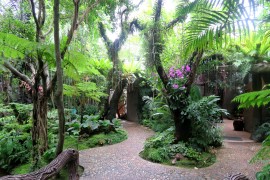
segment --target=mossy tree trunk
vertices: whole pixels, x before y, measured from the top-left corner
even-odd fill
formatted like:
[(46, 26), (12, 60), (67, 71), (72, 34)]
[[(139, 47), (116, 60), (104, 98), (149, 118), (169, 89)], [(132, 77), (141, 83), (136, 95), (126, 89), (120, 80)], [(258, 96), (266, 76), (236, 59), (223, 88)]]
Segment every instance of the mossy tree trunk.
[[(107, 53), (109, 58), (113, 64), (113, 67), (108, 74), (107, 80), (108, 82), (106, 89), (106, 91), (109, 95), (111, 88), (112, 90), (113, 88), (114, 92), (112, 100), (109, 100), (110, 97), (108, 95), (108, 98), (103, 101), (104, 105), (104, 107), (103, 118), (111, 120), (116, 117), (116, 113), (118, 108), (118, 103), (120, 99), (122, 93), (125, 86), (121, 86), (128, 84), (126, 83), (121, 83), (127, 81), (123, 81), (122, 77), (122, 67), (120, 63), (119, 56), (119, 52), (122, 46), (126, 40), (128, 36), (128, 33), (132, 31), (131, 30), (135, 21), (135, 20), (129, 23), (127, 23), (127, 17), (124, 21), (122, 18), (121, 31), (120, 36), (115, 40), (112, 42), (108, 37), (106, 34), (106, 31), (102, 22), (99, 23), (99, 30), (102, 37), (105, 43), (107, 49)], [(127, 16), (129, 11), (125, 10), (121, 13), (127, 13), (126, 17)]]

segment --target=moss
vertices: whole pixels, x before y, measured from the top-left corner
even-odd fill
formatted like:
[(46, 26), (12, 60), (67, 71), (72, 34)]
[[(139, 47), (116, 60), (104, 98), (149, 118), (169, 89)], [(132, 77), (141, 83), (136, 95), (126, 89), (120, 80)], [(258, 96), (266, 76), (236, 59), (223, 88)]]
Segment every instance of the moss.
[(115, 132), (111, 132), (107, 134), (103, 133), (93, 135), (87, 138), (83, 138), (79, 139), (80, 138), (72, 136), (67, 136), (65, 139), (64, 149), (70, 148), (72, 148), (80, 150), (86, 149), (98, 146), (108, 145), (118, 143), (126, 139), (127, 139), (127, 135), (126, 131), (122, 130), (118, 130)]
[(11, 172), (11, 174), (25, 174), (30, 172), (31, 168), (31, 163), (26, 163), (28, 164), (22, 164), (14, 168)]

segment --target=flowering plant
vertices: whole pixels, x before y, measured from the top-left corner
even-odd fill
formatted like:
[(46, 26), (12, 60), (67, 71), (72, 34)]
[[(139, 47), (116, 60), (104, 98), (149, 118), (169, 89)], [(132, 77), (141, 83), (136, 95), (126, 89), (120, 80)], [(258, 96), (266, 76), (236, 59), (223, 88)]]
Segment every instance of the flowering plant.
[(182, 104), (180, 101), (185, 101), (185, 95), (186, 89), (185, 84), (188, 76), (191, 71), (191, 69), (189, 65), (185, 65), (180, 68), (175, 68), (174, 66), (169, 69), (169, 75), (168, 73), (169, 81), (169, 82), (167, 86), (168, 94), (169, 99), (172, 101), (171, 106), (175, 106), (175, 108)]
[(178, 90), (184, 90), (186, 87), (184, 85), (187, 75), (189, 74), (191, 70), (189, 65), (185, 65), (187, 66), (182, 66), (181, 70), (179, 69), (174, 68), (176, 67), (171, 67), (169, 71), (169, 84), (167, 85), (171, 86), (172, 89), (176, 90), (180, 89)]

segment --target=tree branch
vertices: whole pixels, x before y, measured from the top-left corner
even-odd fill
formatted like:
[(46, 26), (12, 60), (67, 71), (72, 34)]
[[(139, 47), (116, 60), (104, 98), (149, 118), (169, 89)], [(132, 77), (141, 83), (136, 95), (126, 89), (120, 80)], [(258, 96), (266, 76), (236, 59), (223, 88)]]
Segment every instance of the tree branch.
[[(62, 51), (61, 52), (61, 59), (64, 59), (65, 54), (69, 45), (70, 44), (73, 37), (75, 31), (78, 27), (78, 20), (79, 6), (80, 0), (73, 0), (74, 6), (74, 14), (71, 28), (68, 33), (68, 38)], [(57, 78), (57, 73), (56, 71), (47, 89), (47, 96), (50, 96), (51, 93), (56, 84)]]
[(64, 56), (66, 52), (69, 45), (70, 44), (74, 34), (74, 32), (78, 27), (78, 22), (79, 6), (80, 0), (73, 0), (74, 6), (74, 14), (73, 18), (72, 25), (68, 33), (68, 38), (63, 49), (61, 53), (61, 59), (64, 59)]
[(198, 67), (201, 60), (202, 59), (203, 51), (197, 52), (197, 51), (193, 53), (191, 58), (193, 58), (189, 60), (193, 61), (194, 59), (196, 55), (196, 59), (195, 62), (193, 62), (192, 67), (192, 69), (188, 79), (186, 83), (185, 84), (185, 85), (187, 89), (186, 94), (189, 94), (190, 93), (191, 87), (195, 79), (196, 74), (197, 70), (197, 66)]
[(141, 0), (138, 4), (134, 6), (134, 9), (138, 8), (144, 1), (145, 0)]
[(161, 16), (161, 10), (163, 1), (162, 0), (158, 0), (157, 3), (156, 7), (154, 8), (156, 8), (155, 12), (154, 21), (155, 23), (159, 21)]
[(130, 32), (134, 32), (133, 26), (134, 27), (142, 31), (143, 30), (146, 28), (138, 22), (138, 19), (134, 19), (130, 24), (130, 28), (129, 26)]
[(33, 0), (30, 0), (31, 8), (31, 9), (35, 23), (37, 27), (39, 27), (39, 23), (36, 15), (35, 9), (35, 5)]
[(13, 73), (11, 74), (13, 74), (17, 77), (21, 79), (23, 81), (24, 81), (30, 85), (32, 89), (33, 84), (29, 77), (24, 74), (21, 73), (8, 62), (6, 60), (3, 65)]
[(176, 18), (170, 22), (165, 26), (165, 29), (168, 29), (172, 27), (178, 23), (181, 22), (182, 23), (186, 18), (186, 16), (180, 16)]
[(45, 4), (44, 0), (39, 0), (39, 5), (40, 9), (39, 7), (40, 14), (38, 18), (39, 18), (39, 25), (41, 29), (44, 24), (45, 22), (46, 11)]
[(101, 0), (97, 0), (93, 3), (92, 4), (92, 5), (87, 8), (84, 12), (82, 16), (80, 18), (78, 22), (78, 24), (81, 24), (82, 22), (90, 12), (93, 8), (97, 6), (97, 3), (98, 5), (100, 1), (103, 1)]
[(106, 31), (102, 22), (100, 22), (98, 23), (99, 31), (105, 43), (107, 49), (109, 50), (112, 44), (112, 42), (111, 42), (106, 34)]

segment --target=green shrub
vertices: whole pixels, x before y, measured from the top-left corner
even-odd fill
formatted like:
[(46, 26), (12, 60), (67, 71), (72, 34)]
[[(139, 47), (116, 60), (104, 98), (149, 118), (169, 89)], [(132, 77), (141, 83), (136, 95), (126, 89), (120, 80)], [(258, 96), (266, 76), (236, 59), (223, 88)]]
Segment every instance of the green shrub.
[(270, 173), (269, 175), (270, 169), (270, 164), (268, 164), (264, 166), (262, 170), (256, 173), (256, 179), (259, 180), (268, 180), (270, 177)]
[(96, 134), (89, 137), (80, 137), (80, 138), (73, 136), (66, 136), (65, 141), (64, 147), (67, 148), (74, 148), (80, 150), (81, 150), (93, 147), (106, 145), (118, 143), (126, 139), (127, 139), (127, 135), (126, 131), (117, 129), (119, 130), (111, 132), (107, 134), (103, 133)]
[(147, 139), (146, 143), (145, 141), (145, 146), (143, 147), (148, 148), (157, 148), (170, 145), (171, 144), (174, 142), (174, 128), (172, 127), (168, 129), (161, 133), (157, 133), (153, 136)]
[(44, 161), (48, 163), (52, 161), (55, 157), (56, 147), (53, 147), (49, 149), (43, 154), (42, 158), (44, 159)]
[(85, 106), (84, 114), (87, 115), (94, 115), (98, 114), (99, 110), (98, 106), (96, 105), (92, 105), (90, 104)]
[(269, 162), (270, 164), (270, 135), (268, 135), (266, 139), (263, 141), (262, 146), (261, 148), (251, 160), (250, 163), (261, 162), (264, 164), (265, 164), (261, 171), (257, 172), (256, 175), (256, 179), (261, 180), (266, 180), (270, 179), (270, 175), (269, 173), (270, 167)]
[(143, 99), (145, 103), (144, 107), (143, 108), (143, 117), (142, 124), (145, 126), (149, 127), (155, 131), (156, 132), (161, 132), (169, 128), (173, 125), (173, 122), (171, 114), (169, 107), (159, 96), (155, 98), (152, 98), (148, 96), (144, 96)]
[(101, 132), (103, 132), (107, 133), (114, 129), (117, 129), (121, 127), (122, 126), (120, 120), (116, 119), (113, 119), (112, 122), (108, 120), (100, 120), (100, 116), (98, 115), (86, 115), (84, 116), (83, 117), (83, 123), (82, 123), (76, 119), (73, 120), (69, 122), (66, 122), (66, 126), (68, 134), (77, 136), (80, 135), (88, 135), (97, 134)]
[(48, 111), (47, 116), (48, 121), (52, 120), (53, 121), (58, 120), (58, 114), (57, 109), (53, 109), (53, 110)]
[(270, 124), (269, 122), (265, 122), (267, 123), (264, 123), (258, 127), (252, 135), (252, 139), (258, 142), (263, 142), (266, 138), (269, 134), (270, 136)]
[(148, 149), (148, 150), (144, 152), (144, 156), (146, 156), (148, 160), (152, 161), (153, 162), (157, 162), (162, 163), (166, 162), (170, 160), (170, 158), (167, 152), (166, 153), (166, 148), (160, 148), (154, 149), (156, 148), (152, 148)]
[(14, 130), (9, 133), (0, 134), (0, 168), (4, 169), (7, 171), (9, 171), (14, 167), (19, 164), (27, 162), (30, 157), (31, 153), (32, 144), (31, 139), (30, 137), (26, 138), (26, 136), (21, 136)]
[(209, 97), (204, 97), (198, 101), (191, 101), (189, 105), (182, 113), (182, 115), (185, 115), (192, 123), (192, 133), (192, 137), (190, 140), (194, 147), (201, 149), (203, 151), (207, 151), (210, 146), (218, 147), (222, 145), (222, 135), (220, 127), (218, 127), (215, 123), (220, 121), (220, 118), (223, 113), (227, 114), (227, 111), (219, 107), (216, 102), (220, 99), (215, 96), (207, 96)]
[[(182, 160), (177, 164), (180, 165), (186, 165), (194, 167), (203, 167), (211, 165), (215, 160), (216, 159), (211, 157), (214, 156), (208, 153), (204, 153), (199, 152), (191, 146), (187, 144), (182, 142), (178, 142), (177, 144), (173, 144), (174, 140), (174, 128), (170, 128), (165, 131), (161, 133), (157, 133), (152, 137), (148, 138), (146, 142), (145, 141), (144, 149), (140, 154), (143, 158), (151, 161), (154, 162), (162, 163), (167, 164), (171, 164), (170, 160), (174, 159), (176, 155), (176, 154), (180, 153), (181, 154), (186, 158), (188, 158), (186, 160)], [(207, 156), (207, 158), (203, 157)]]
[(4, 104), (0, 104), (0, 117), (4, 117), (13, 115), (13, 109), (9, 106), (5, 106)]
[(17, 119), (18, 123), (21, 124), (26, 123), (29, 119), (33, 108), (32, 104), (24, 104), (14, 103), (10, 103), (10, 106), (13, 110), (14, 114)]

